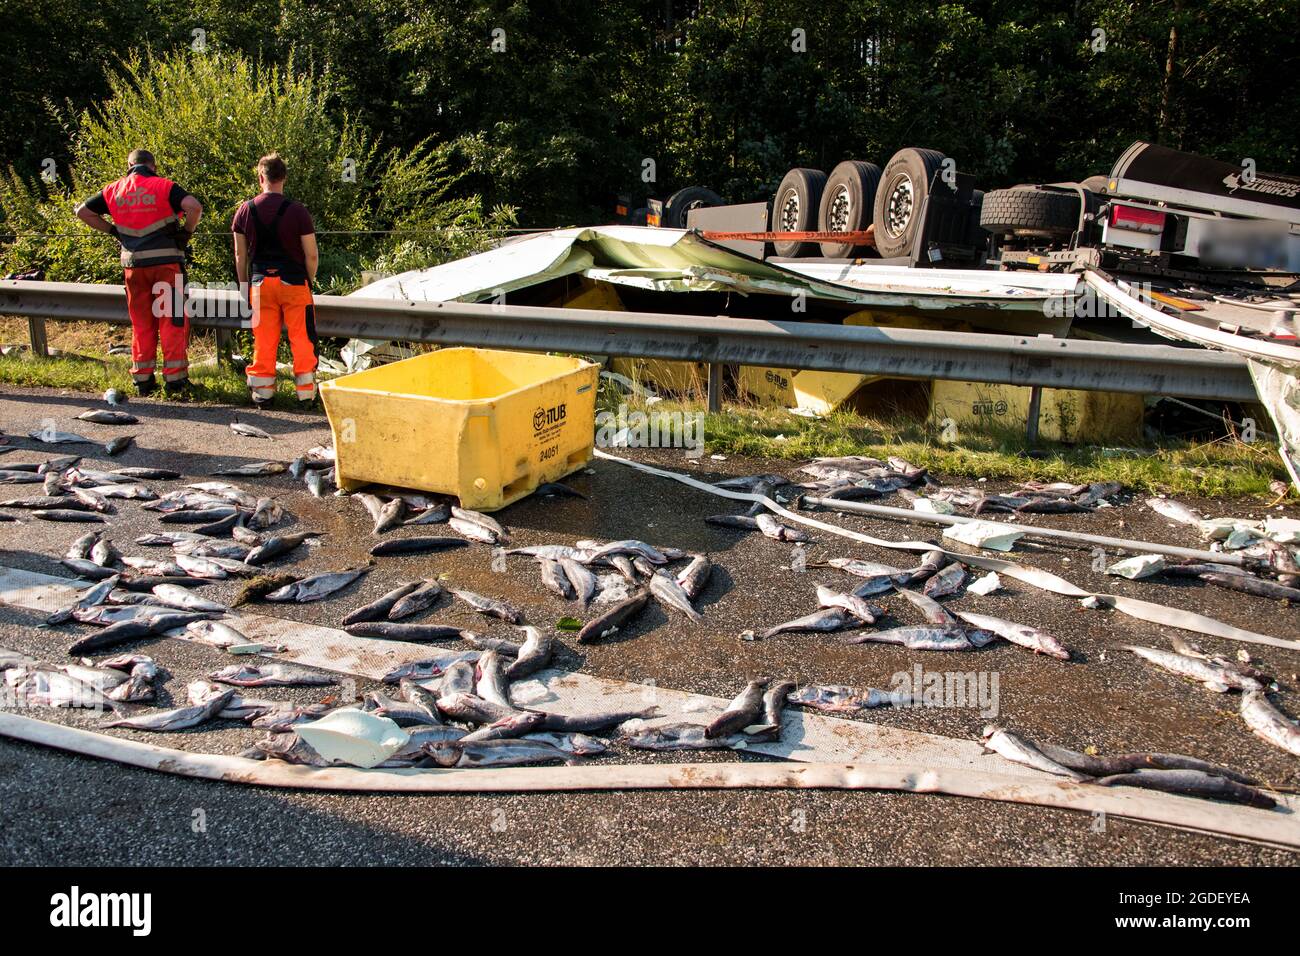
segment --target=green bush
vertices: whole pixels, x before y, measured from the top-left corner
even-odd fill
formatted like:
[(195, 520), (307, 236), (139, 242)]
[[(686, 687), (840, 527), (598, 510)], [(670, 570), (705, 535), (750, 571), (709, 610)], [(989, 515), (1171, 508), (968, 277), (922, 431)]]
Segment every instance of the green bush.
[(484, 214), (479, 196), (448, 197), (459, 176), (450, 166), (450, 147), (425, 140), (410, 150), (388, 149), (346, 113), (334, 113), (335, 90), (331, 74), (299, 69), (291, 57), (284, 66), (261, 66), (242, 54), (210, 50), (206, 53), (132, 54), (109, 77), (110, 96), (97, 108), (65, 122), (72, 131), (69, 182), (27, 181), (10, 168), (0, 180), (0, 222), (10, 238), (0, 258), (5, 271), (38, 266), (56, 281), (120, 281), (115, 242), (83, 227), (73, 212), (75, 204), (125, 173), (125, 157), (135, 147), (147, 148), (157, 156), (159, 173), (181, 184), (202, 202), (205, 213), (193, 246), (192, 281), (228, 281), (234, 278), (230, 223), (239, 205), (258, 191), (253, 165), (265, 153), (278, 150), (290, 168), (286, 193), (307, 205), (315, 218), (323, 260), (318, 285), (324, 291), (349, 291), (362, 268), (420, 267), (473, 251), (513, 223), (513, 210), (502, 206)]

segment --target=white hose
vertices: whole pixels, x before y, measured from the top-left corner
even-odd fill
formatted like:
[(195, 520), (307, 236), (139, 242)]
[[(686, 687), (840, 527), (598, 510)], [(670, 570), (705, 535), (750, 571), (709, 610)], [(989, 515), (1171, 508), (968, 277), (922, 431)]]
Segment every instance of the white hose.
[(0, 711), (0, 735), (126, 765), (183, 776), (260, 786), (355, 792), (422, 793), (544, 792), (668, 789), (804, 789), (885, 790), (944, 794), (1098, 813), (1287, 848), (1300, 848), (1300, 828), (1292, 813), (1260, 810), (1127, 788), (1111, 788), (950, 768), (928, 768), (886, 763), (827, 764), (792, 762), (624, 765), (585, 763), (574, 766), (483, 769), (364, 770), (349, 768), (317, 768), (166, 748)]
[(935, 550), (966, 565), (1000, 573), (1034, 587), (1064, 596), (1079, 599), (1094, 596), (1125, 615), (1154, 623), (1227, 639), (1300, 651), (1300, 641), (1282, 639), (1245, 630), (1198, 613), (1128, 597), (1087, 591), (1052, 573), (1001, 559), (949, 551), (932, 543), (921, 541), (890, 541), (842, 528), (790, 511), (763, 495), (720, 488), (679, 473), (621, 458), (595, 448), (596, 457), (631, 467), (640, 471), (680, 482), (698, 490), (724, 498), (761, 504), (789, 521), (873, 546), (889, 549), (920, 552)]

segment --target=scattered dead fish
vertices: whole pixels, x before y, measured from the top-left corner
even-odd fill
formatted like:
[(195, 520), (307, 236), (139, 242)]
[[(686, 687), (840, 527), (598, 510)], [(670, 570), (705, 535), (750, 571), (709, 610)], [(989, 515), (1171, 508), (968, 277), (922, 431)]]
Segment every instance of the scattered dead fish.
[(319, 498), (323, 497), (326, 489), (325, 478), (322, 472), (313, 470), (307, 472), (304, 479), (304, 482), (310, 493), (315, 497)]
[(63, 508), (57, 509), (37, 509), (30, 512), (33, 516), (47, 521), (62, 522), (103, 523), (105, 519), (97, 513)]
[(402, 599), (420, 587), (422, 582), (417, 581), (403, 584), (388, 592), (378, 599), (355, 610), (344, 616), (341, 622), (344, 628), (350, 625), (359, 623), (386, 619), (394, 606)]
[(786, 700), (791, 704), (829, 713), (854, 713), (860, 710), (886, 706), (905, 706), (912, 702), (911, 695), (901, 691), (886, 691), (871, 687), (860, 689), (842, 685), (806, 685), (787, 694)]
[(756, 518), (744, 515), (731, 515), (724, 514), (704, 517), (705, 523), (716, 526), (748, 530), (758, 530), (759, 526)]
[(1257, 789), (1226, 778), (1194, 770), (1171, 770), (1151, 769), (1103, 777), (1092, 782), (1102, 786), (1129, 786), (1176, 794), (1208, 798), (1246, 805), (1263, 809), (1271, 809), (1276, 806), (1276, 801), (1265, 793)]
[(129, 478), (147, 480), (172, 480), (180, 478), (180, 473), (172, 470), (153, 467), (127, 467), (115, 469), (114, 473)]
[(310, 538), (320, 537), (322, 533), (310, 531), (290, 534), (272, 536), (263, 543), (249, 551), (244, 560), (248, 565), (260, 565), (279, 557), (292, 551)]
[(760, 678), (749, 682), (745, 689), (730, 702), (724, 712), (707, 725), (704, 736), (709, 739), (718, 739), (740, 731), (749, 726), (761, 723), (763, 714), (763, 694), (770, 682), (770, 678)]
[(230, 609), (222, 604), (202, 597), (184, 588), (171, 584), (159, 584), (150, 590), (160, 601), (170, 606), (186, 610), (226, 613)]
[(1187, 656), (1173, 652), (1142, 646), (1122, 645), (1121, 649), (1127, 650), (1165, 670), (1201, 683), (1211, 690), (1222, 693), (1232, 689), (1248, 691), (1262, 690), (1262, 684), (1257, 680), (1241, 673), (1234, 668), (1221, 663)]
[(649, 591), (643, 589), (612, 607), (603, 614), (584, 625), (577, 634), (578, 643), (589, 643), (609, 636), (647, 607), (651, 595)]
[(655, 569), (648, 580), (650, 593), (661, 603), (685, 615), (692, 621), (702, 621), (702, 616), (691, 603), (691, 598), (671, 573), (662, 569)]
[(382, 505), (375, 517), (375, 522), (372, 534), (377, 535), (382, 534), (401, 524), (406, 512), (406, 502), (400, 497), (395, 497)]
[(677, 576), (677, 582), (692, 601), (696, 600), (703, 591), (712, 573), (713, 565), (706, 556), (701, 554), (693, 557), (691, 561)]
[(533, 494), (542, 497), (571, 497), (586, 500), (587, 496), (564, 484), (556, 482), (547, 482), (539, 485)]
[(512, 681), (519, 680), (530, 675), (546, 666), (552, 654), (553, 638), (548, 634), (544, 635), (538, 628), (526, 625), (521, 628), (525, 635), (525, 639), (517, 652), (515, 661), (507, 668), (506, 677)]
[(636, 749), (665, 751), (730, 748), (736, 746), (737, 737), (713, 738), (707, 736), (707, 728), (703, 725), (683, 722), (652, 727), (625, 734), (616, 739), (619, 744)]
[(580, 714), (568, 714), (546, 713), (541, 729), (563, 733), (595, 733), (615, 727), (632, 720), (648, 719), (657, 715), (657, 707), (649, 707), (633, 710), (598, 712), (592, 712)]
[(251, 601), (265, 597), (269, 593), (288, 587), (300, 580), (298, 576), (288, 573), (280, 573), (258, 576), (247, 581), (236, 598), (232, 603), (232, 607), (238, 607)]
[(1250, 575), (1211, 573), (1204, 573), (1199, 576), (1201, 580), (1219, 587), (1276, 600), (1285, 600), (1293, 602), (1300, 602), (1300, 588), (1289, 587), (1280, 583)]
[(512, 707), (508, 690), (510, 681), (507, 675), (507, 665), (502, 655), (493, 649), (483, 653), (477, 662), (475, 691), (477, 695), (490, 702), (506, 707)]
[(922, 593), (904, 588), (899, 588), (898, 593), (912, 603), (922, 614), (927, 623), (938, 625), (953, 625), (957, 623), (955, 617), (934, 599)]
[(306, 577), (265, 594), (265, 599), (269, 601), (306, 603), (322, 599), (342, 589), (358, 579), (371, 570), (371, 566), (367, 566), (335, 572), (327, 572)]
[(216, 717), (230, 702), (236, 693), (232, 688), (202, 704), (188, 706), (167, 711), (141, 714), (112, 721), (103, 726), (107, 727), (120, 727), (157, 732), (172, 732), (195, 727)]
[(1173, 500), (1158, 498), (1151, 498), (1146, 501), (1147, 506), (1162, 516), (1179, 523), (1195, 526), (1199, 526), (1203, 519), (1197, 512)]
[(452, 505), (451, 510), (452, 517), (460, 522), (469, 522), (477, 525), (492, 533), (496, 541), (505, 542), (509, 540), (508, 530), (493, 518), (480, 512), (462, 508)]
[(450, 589), (450, 593), (466, 603), (473, 609), (481, 614), (498, 618), (512, 624), (519, 625), (524, 624), (524, 616), (522, 611), (507, 602), (487, 597), (465, 590)]
[(263, 461), (217, 470), (209, 473), (214, 476), (267, 476), (280, 474), (286, 471), (287, 467), (284, 463), (280, 462)]
[(399, 598), (387, 612), (387, 620), (396, 621), (421, 612), (434, 605), (444, 592), (442, 585), (437, 580), (429, 579), (418, 583), (411, 591)]
[[(470, 686), (473, 680), (473, 664), (481, 654), (477, 651), (454, 652), (450, 651), (443, 654), (405, 663), (396, 667), (381, 678), (383, 683), (394, 684), (405, 678), (416, 681), (427, 680), (443, 676), (453, 667), (459, 664), (468, 665)], [(446, 689), (445, 679), (442, 689)]]
[(984, 745), (987, 750), (997, 753), (1006, 759), (1047, 773), (1068, 778), (1077, 782), (1087, 781), (1089, 777), (1056, 762), (1046, 756), (1030, 742), (1007, 730), (993, 726), (984, 729)]
[(542, 740), (522, 738), (514, 739), (482, 740), (468, 743), (456, 741), (427, 744), (424, 749), (436, 766), (462, 768), (519, 766), (553, 762), (571, 764), (576, 761), (573, 755)]
[(1004, 638), (1010, 642), (1029, 649), (1037, 653), (1045, 654), (1061, 660), (1070, 660), (1070, 652), (1054, 637), (1031, 626), (1019, 624), (995, 617), (971, 612), (956, 611), (957, 616), (978, 629), (985, 630)]
[(1244, 722), (1259, 737), (1293, 755), (1300, 756), (1300, 728), (1269, 702), (1264, 693), (1258, 690), (1252, 690), (1244, 694), (1241, 701), (1240, 712)]
[(801, 632), (828, 633), (856, 625), (859, 621), (851, 613), (839, 607), (831, 607), (808, 615), (770, 627), (761, 633), (760, 639), (766, 639), (782, 633)]
[(120, 436), (112, 439), (104, 445), (105, 452), (109, 457), (114, 457), (129, 447), (135, 441), (134, 436)]
[(542, 558), (538, 561), (542, 583), (550, 591), (565, 600), (572, 600), (576, 598), (576, 591), (557, 561)]
[(449, 519), (448, 524), (451, 529), (471, 540), (483, 543), (495, 545), (499, 540), (495, 532), (478, 523), (453, 516)]
[(447, 550), (467, 546), (467, 542), (461, 538), (427, 536), (429, 537), (409, 537), (389, 539), (378, 544), (371, 548), (369, 553), (375, 557), (402, 554), (419, 554)]
[(51, 427), (43, 430), (32, 431), (28, 433), (28, 437), (46, 444), (75, 443), (98, 444), (92, 440), (78, 434), (57, 431)]
[(229, 426), (232, 431), (242, 436), (271, 440), (273, 440), (273, 436), (261, 429), (255, 426), (246, 423), (234, 422)]
[(76, 416), (76, 419), (104, 425), (122, 425), (139, 424), (139, 419), (135, 416), (125, 412), (101, 409), (86, 411)]
[(73, 656), (80, 656), (105, 649), (132, 640), (159, 635), (176, 628), (181, 628), (206, 616), (205, 612), (177, 612), (146, 615), (113, 624), (77, 641), (69, 648), (68, 653)]
[(283, 663), (272, 663), (263, 665), (240, 664), (228, 666), (209, 675), (210, 680), (240, 687), (271, 686), (313, 686), (332, 685), (338, 683), (335, 678), (328, 675)]
[(43, 622), (43, 626), (53, 626), (64, 623), (73, 618), (74, 612), (94, 607), (104, 602), (117, 585), (119, 578), (115, 575), (94, 585), (81, 594), (78, 600), (68, 607), (60, 609), (50, 614)]
[(847, 639), (847, 643), (856, 644), (877, 642), (900, 645), (913, 650), (952, 651), (965, 651), (974, 649), (972, 644), (962, 628), (951, 626), (908, 626), (895, 628), (880, 632), (871, 632), (859, 634)]
[(459, 628), (447, 625), (402, 623), (387, 621), (365, 621), (346, 626), (345, 630), (354, 636), (420, 643), (461, 638), (465, 632)]
[(758, 514), (755, 519), (758, 528), (765, 537), (775, 540), (790, 542), (812, 542), (812, 537), (802, 530), (785, 525), (769, 514)]
[(967, 574), (964, 566), (958, 562), (953, 562), (927, 580), (923, 588), (923, 593), (933, 599), (953, 594), (961, 590), (967, 579)]
[(574, 595), (584, 606), (590, 603), (599, 588), (597, 577), (581, 563), (569, 557), (561, 557), (558, 562), (560, 568), (574, 591)]
[(819, 605), (823, 608), (839, 608), (846, 611), (864, 623), (873, 625), (884, 613), (884, 609), (868, 602), (863, 598), (855, 594), (842, 594), (818, 583), (816, 592)]
[(247, 645), (254, 643), (248, 637), (231, 625), (223, 621), (215, 620), (194, 621), (186, 627), (186, 631), (202, 642), (222, 649)]

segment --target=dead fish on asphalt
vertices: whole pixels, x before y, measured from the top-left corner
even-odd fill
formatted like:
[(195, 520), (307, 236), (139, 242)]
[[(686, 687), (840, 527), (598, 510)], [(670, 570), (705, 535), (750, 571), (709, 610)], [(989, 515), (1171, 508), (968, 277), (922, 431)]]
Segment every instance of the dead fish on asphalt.
[(438, 504), (425, 509), (417, 515), (404, 521), (404, 526), (419, 526), (433, 524), (444, 523), (448, 521), (450, 516), (450, 508), (445, 504)]
[(424, 611), (435, 604), (444, 592), (442, 585), (436, 579), (428, 579), (417, 583), (411, 590), (397, 599), (386, 613), (387, 620), (396, 621)]
[(885, 577), (898, 586), (904, 586), (910, 582), (909, 572), (890, 565), (856, 559), (842, 558), (830, 558), (825, 563), (829, 566), (861, 578), (872, 580)]
[(684, 614), (692, 621), (702, 621), (702, 616), (694, 607), (688, 594), (671, 573), (662, 569), (655, 569), (648, 578), (649, 591), (662, 604)]
[(183, 627), (206, 616), (204, 612), (185, 612), (177, 611), (173, 613), (152, 614), (110, 625), (95, 633), (82, 638), (70, 646), (68, 653), (73, 656), (81, 656), (136, 639), (160, 635), (169, 630)]
[(232, 422), (229, 427), (232, 431), (242, 436), (262, 439), (273, 440), (273, 436), (261, 429), (252, 425), (239, 422)]
[(1121, 645), (1121, 649), (1127, 650), (1167, 671), (1196, 681), (1216, 692), (1223, 693), (1231, 689), (1250, 691), (1260, 691), (1263, 686), (1259, 681), (1242, 673), (1235, 668), (1224, 664), (1143, 646)]
[(722, 514), (704, 517), (703, 521), (708, 524), (716, 526), (745, 530), (758, 530), (759, 526), (756, 518), (744, 515), (737, 515)]
[(229, 608), (222, 604), (202, 597), (182, 587), (168, 584), (160, 584), (151, 589), (152, 593), (164, 603), (172, 607), (188, 610), (222, 613), (228, 612)]
[(572, 497), (587, 500), (587, 496), (564, 484), (557, 482), (547, 482), (538, 486), (533, 494), (540, 497)]
[(309, 539), (321, 537), (323, 533), (310, 531), (290, 534), (272, 536), (249, 552), (243, 562), (252, 565), (259, 565), (279, 557), (292, 551)]
[(186, 628), (187, 632), (200, 642), (223, 649), (255, 643), (240, 631), (228, 623), (220, 620), (202, 620), (190, 623)]
[(515, 739), (483, 740), (467, 743), (459, 741), (426, 744), (424, 750), (435, 766), (447, 768), (505, 767), (557, 762), (572, 764), (577, 762), (575, 756), (542, 740), (521, 738)]
[(90, 580), (99, 581), (118, 575), (119, 571), (102, 567), (87, 558), (64, 558), (59, 562), (79, 575)]
[(350, 625), (365, 622), (381, 620), (388, 618), (389, 613), (398, 602), (421, 586), (422, 582), (417, 581), (403, 584), (388, 592), (378, 599), (355, 610), (343, 617), (341, 623), (344, 628)]
[(1271, 744), (1284, 750), (1293, 755), (1300, 756), (1300, 727), (1270, 703), (1262, 691), (1252, 690), (1244, 694), (1241, 701), (1240, 712), (1242, 719), (1257, 736)]
[(453, 549), (467, 546), (465, 539), (457, 538), (428, 536), (430, 537), (409, 537), (389, 539), (372, 547), (369, 553), (374, 557), (407, 554), (422, 554)]
[(757, 515), (755, 519), (758, 528), (764, 536), (774, 540), (790, 542), (810, 542), (815, 540), (802, 530), (783, 524), (771, 515), (766, 513)]
[(324, 473), (320, 471), (312, 470), (307, 472), (304, 479), (304, 483), (309, 491), (314, 497), (319, 498), (324, 496), (326, 489), (326, 478)]
[(705, 555), (693, 555), (691, 562), (677, 574), (677, 582), (692, 601), (696, 600), (703, 591), (707, 584), (713, 569), (713, 565)]
[(287, 573), (280, 573), (257, 576), (251, 579), (245, 584), (231, 606), (238, 607), (251, 601), (265, 597), (269, 593), (289, 586), (299, 581), (299, 576)]
[(578, 643), (588, 643), (607, 637), (645, 609), (650, 599), (650, 591), (642, 589), (612, 607), (600, 616), (590, 621), (579, 630), (577, 637)]
[(721, 714), (708, 724), (705, 730), (705, 737), (709, 739), (723, 738), (752, 726), (762, 724), (764, 691), (771, 682), (769, 678), (759, 678), (749, 682), (745, 689), (732, 700)]
[(547, 559), (541, 559), (538, 561), (542, 583), (548, 590), (565, 600), (572, 600), (576, 598), (576, 591), (558, 562)]
[(88, 588), (73, 604), (52, 613), (43, 621), (41, 626), (53, 626), (64, 623), (73, 618), (74, 612), (94, 607), (104, 602), (117, 585), (119, 578), (115, 575)]
[[(98, 486), (93, 492), (103, 498), (113, 498), (148, 501), (152, 501), (157, 498), (157, 494), (141, 483), (120, 483), (106, 486)], [(85, 493), (85, 489), (73, 488), (73, 494)]]
[(886, 706), (906, 706), (912, 702), (912, 695), (901, 691), (886, 691), (871, 687), (861, 689), (840, 685), (806, 685), (787, 694), (786, 700), (791, 704), (829, 713), (854, 713), (860, 710)]
[(913, 650), (950, 651), (967, 651), (973, 649), (973, 645), (961, 628), (952, 626), (927, 626), (904, 626), (880, 632), (868, 632), (853, 636), (845, 641), (850, 644), (877, 643), (895, 644)]
[(1248, 785), (1254, 785), (1257, 781), (1245, 774), (1186, 755), (1157, 753), (1132, 753), (1104, 756), (1081, 753), (1044, 742), (1034, 742), (1034, 746), (1048, 758), (1066, 767), (1094, 777), (1102, 777), (1148, 769), (1175, 770), (1192, 770), (1223, 777)]
[(115, 469), (113, 473), (129, 478), (147, 480), (172, 480), (180, 478), (180, 473), (172, 470), (153, 467), (127, 467)]
[(535, 731), (525, 734), (522, 739), (543, 742), (575, 756), (594, 756), (605, 752), (609, 748), (602, 740), (582, 733), (563, 733), (548, 731)]
[(1014, 509), (1018, 513), (1058, 514), (1063, 513), (1087, 513), (1094, 510), (1067, 498), (1051, 497), (1032, 497)]
[[(627, 539), (607, 543), (602, 545), (595, 542), (588, 542), (594, 546), (587, 563), (597, 562), (606, 558), (621, 555), (634, 559), (639, 557), (654, 565), (663, 565), (674, 559), (684, 555), (674, 549), (660, 549), (636, 539)], [(580, 547), (586, 546), (586, 542), (579, 542)]]
[(422, 708), (405, 701), (394, 700), (380, 691), (371, 691), (365, 695), (363, 711), (392, 720), (401, 727), (442, 725), (442, 721), (436, 711), (431, 715)]
[(1246, 805), (1262, 809), (1273, 809), (1277, 804), (1276, 800), (1262, 791), (1226, 778), (1194, 770), (1180, 770), (1145, 769), (1100, 778), (1092, 781), (1099, 786), (1129, 786), (1182, 795), (1200, 797)]
[(478, 613), (498, 618), (512, 624), (519, 625), (524, 624), (524, 613), (507, 602), (483, 596), (472, 591), (449, 589), (451, 594), (468, 604)]
[(442, 715), (456, 721), (477, 725), (492, 724), (519, 715), (523, 711), (507, 704), (502, 704), (487, 700), (472, 691), (454, 690), (447, 689), (448, 678), (444, 678), (443, 684), (439, 690), (437, 704)]
[(789, 480), (782, 476), (773, 474), (762, 474), (764, 475), (743, 476), (726, 479), (714, 482), (714, 487), (731, 490), (748, 491), (760, 484), (771, 484), (774, 488), (790, 484)]
[(223, 469), (219, 469), (209, 473), (213, 476), (250, 476), (254, 477), (280, 474), (286, 471), (287, 466), (281, 462), (261, 461)]
[(197, 543), (207, 541), (205, 537), (193, 532), (159, 532), (144, 535), (135, 539), (135, 543), (142, 546), (159, 547), (173, 547), (178, 544), (187, 543)]
[(495, 532), (480, 524), (453, 516), (449, 519), (448, 524), (451, 529), (469, 539), (477, 542), (495, 545), (500, 542)]
[(135, 416), (125, 412), (101, 409), (86, 411), (76, 416), (76, 419), (104, 425), (122, 425), (139, 424), (139, 419)]
[(264, 595), (266, 600), (274, 602), (287, 602), (306, 603), (322, 599), (342, 589), (373, 569), (370, 565), (336, 572), (326, 572), (302, 578)]
[(451, 668), (459, 664), (468, 665), (470, 686), (473, 680), (473, 664), (480, 655), (478, 651), (467, 651), (461, 652), (449, 651), (443, 654), (401, 664), (383, 675), (381, 681), (386, 684), (395, 684), (404, 679), (419, 681), (441, 677)]
[(110, 539), (102, 538), (91, 547), (90, 560), (102, 567), (113, 567), (121, 565), (123, 556)]
[(24, 705), (36, 705), (60, 708), (78, 708), (119, 712), (120, 705), (92, 683), (78, 679), (64, 672), (42, 664), (34, 664), (7, 669), (4, 675), (8, 693)]
[(98, 444), (92, 440), (78, 434), (72, 433), (60, 432), (51, 427), (43, 430), (29, 432), (27, 436), (40, 442), (50, 444), (73, 443)]
[(782, 680), (769, 685), (764, 693), (762, 701), (762, 717), (758, 725), (745, 728), (743, 732), (750, 738), (760, 741), (772, 741), (780, 738), (782, 712), (787, 702), (788, 695), (796, 689), (796, 683), (791, 680)]
[(815, 587), (819, 605), (823, 608), (839, 608), (846, 611), (862, 622), (868, 624), (875, 624), (880, 617), (885, 613), (883, 608), (871, 604), (861, 597), (855, 594), (843, 594), (819, 584)]
[(831, 607), (776, 625), (765, 630), (759, 635), (760, 639), (767, 639), (781, 633), (802, 632), (827, 633), (858, 625), (859, 620), (849, 612), (839, 607)]
[(512, 707), (508, 691), (510, 680), (507, 674), (507, 663), (497, 651), (489, 650), (481, 655), (476, 665), (476, 674), (475, 693), (484, 699), (504, 707)]
[(1274, 600), (1283, 600), (1300, 603), (1300, 588), (1289, 587), (1277, 582), (1248, 575), (1211, 573), (1204, 573), (1199, 576), (1200, 580), (1220, 587)]
[(406, 502), (400, 497), (395, 497), (380, 506), (378, 511), (374, 516), (375, 521), (372, 533), (377, 536), (401, 524), (406, 512)]
[(93, 506), (70, 496), (59, 496), (39, 495), (30, 497), (4, 500), (0, 502), (0, 508), (8, 508), (29, 510), (36, 509), (44, 510), (49, 509), (96, 510)]
[(954, 594), (961, 590), (967, 580), (967, 575), (964, 565), (954, 561), (926, 581), (921, 592), (933, 599)]
[(957, 611), (957, 616), (974, 627), (997, 635), (1013, 643), (1039, 653), (1045, 654), (1061, 660), (1070, 660), (1070, 652), (1054, 637), (1033, 627), (1004, 620), (996, 617), (969, 612)]
[(597, 592), (599, 587), (597, 577), (580, 562), (565, 556), (558, 561), (559, 567), (574, 591), (574, 597), (584, 605), (588, 605)]
[(497, 540), (503, 543), (509, 540), (509, 531), (493, 518), (486, 514), (452, 505), (451, 512), (453, 518), (461, 522), (470, 522), (480, 526), (493, 534)]
[(624, 734), (615, 741), (628, 748), (661, 751), (693, 750), (702, 749), (724, 749), (737, 747), (739, 737), (712, 738), (707, 735), (707, 728), (699, 724), (683, 722), (656, 726)]
[(546, 666), (552, 656), (553, 639), (551, 635), (542, 633), (538, 628), (526, 625), (521, 628), (526, 636), (517, 653), (515, 661), (507, 668), (506, 676), (509, 680), (516, 681), (528, 676)]
[(990, 725), (983, 730), (983, 744), (986, 750), (996, 753), (1010, 761), (1058, 776), (1062, 776), (1077, 782), (1088, 781), (1089, 777), (1056, 762), (1047, 757), (1032, 743), (1005, 729)]
[(59, 509), (37, 509), (30, 512), (32, 516), (48, 521), (63, 522), (104, 523), (104, 519), (98, 513), (61, 508)]
[(135, 440), (134, 436), (120, 436), (112, 439), (104, 445), (105, 452), (108, 456), (113, 457), (119, 454), (130, 446)]
[(1165, 518), (1187, 525), (1199, 526), (1203, 520), (1202, 516), (1188, 507), (1170, 499), (1151, 498), (1146, 501), (1147, 506)]
[(248, 518), (248, 525), (254, 528), (266, 529), (278, 524), (284, 514), (284, 509), (273, 499), (264, 497), (257, 499), (252, 515)]
[(912, 603), (922, 614), (927, 623), (937, 625), (955, 625), (957, 622), (955, 617), (934, 599), (919, 592), (904, 588), (899, 588), (898, 593)]
[(194, 727), (207, 722), (217, 716), (228, 704), (235, 695), (234, 689), (225, 692), (204, 703), (160, 712), (151, 712), (115, 720), (103, 725), (105, 727), (120, 727), (157, 732), (167, 732), (178, 731)]
[(555, 732), (568, 733), (594, 733), (616, 727), (633, 720), (643, 720), (658, 716), (658, 711), (655, 706), (633, 710), (563, 714), (545, 712), (542, 729)]
[(420, 643), (453, 639), (460, 639), (466, 632), (459, 628), (453, 626), (434, 624), (402, 623), (389, 621), (365, 621), (346, 626), (345, 631), (353, 636)]
[(463, 631), (460, 640), (479, 651), (495, 650), (499, 653), (511, 658), (517, 658), (522, 648), (522, 644), (501, 638), (476, 634), (468, 631)]
[(7, 484), (29, 484), (42, 483), (45, 479), (40, 475), (32, 472), (4, 469), (0, 471), (0, 483)]
[(338, 683), (337, 678), (284, 663), (271, 663), (262, 665), (242, 664), (231, 665), (209, 675), (210, 680), (240, 687), (273, 686), (311, 686), (332, 685)]
[(40, 463), (36, 469), (37, 473), (43, 476), (52, 473), (61, 473), (73, 468), (82, 461), (82, 456), (54, 456)]
[(122, 392), (115, 388), (108, 388), (102, 396), (103, 401), (112, 406), (118, 406), (127, 404), (127, 398)]
[(239, 515), (239, 510), (236, 506), (227, 504), (206, 506), (201, 508), (169, 511), (162, 514), (158, 520), (162, 523), (203, 524)]

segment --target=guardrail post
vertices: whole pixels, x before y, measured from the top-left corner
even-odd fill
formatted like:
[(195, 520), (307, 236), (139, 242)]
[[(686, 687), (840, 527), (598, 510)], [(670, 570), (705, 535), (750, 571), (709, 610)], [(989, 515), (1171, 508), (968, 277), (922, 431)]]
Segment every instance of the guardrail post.
[(46, 325), (44, 317), (34, 316), (29, 316), (28, 320), (31, 351), (34, 357), (45, 359), (49, 357), (49, 352)]
[(231, 329), (220, 327), (215, 330), (216, 350), (216, 355), (218, 368), (228, 368), (232, 367), (233, 334)]
[(722, 365), (717, 363), (710, 363), (708, 370), (707, 395), (707, 408), (710, 413), (719, 413), (722, 409)]
[(1030, 446), (1036, 445), (1038, 441), (1041, 408), (1042, 386), (1032, 386), (1027, 416), (1027, 441)]

